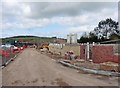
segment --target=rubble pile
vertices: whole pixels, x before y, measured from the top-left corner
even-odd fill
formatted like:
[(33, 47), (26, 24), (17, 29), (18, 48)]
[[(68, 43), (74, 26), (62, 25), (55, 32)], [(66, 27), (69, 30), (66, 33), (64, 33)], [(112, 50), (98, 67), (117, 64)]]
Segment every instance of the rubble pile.
[(78, 55), (77, 57), (73, 52), (74, 51), (69, 51), (65, 53), (64, 58), (65, 59), (69, 60), (73, 60), (77, 59)]
[(54, 53), (50, 51), (46, 53), (46, 55), (54, 59), (61, 59), (62, 57), (60, 53), (58, 54), (59, 53)]
[(118, 63), (110, 62), (105, 62), (100, 64), (100, 69), (102, 70), (109, 71), (120, 72), (120, 68)]

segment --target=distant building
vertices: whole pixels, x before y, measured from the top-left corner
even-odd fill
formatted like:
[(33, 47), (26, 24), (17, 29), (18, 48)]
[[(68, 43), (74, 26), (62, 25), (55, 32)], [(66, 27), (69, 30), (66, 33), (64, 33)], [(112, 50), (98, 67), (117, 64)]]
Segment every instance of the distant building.
[(67, 37), (67, 43), (72, 44), (78, 43), (77, 42), (77, 34), (75, 33), (73, 34), (68, 34)]

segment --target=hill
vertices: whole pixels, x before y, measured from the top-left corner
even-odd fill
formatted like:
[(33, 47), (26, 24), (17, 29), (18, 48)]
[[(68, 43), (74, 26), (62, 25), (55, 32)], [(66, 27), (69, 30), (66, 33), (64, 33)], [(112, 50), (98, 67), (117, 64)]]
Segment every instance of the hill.
[[(23, 42), (36, 43), (46, 42), (51, 43), (53, 42), (58, 38), (54, 37), (46, 37), (32, 36), (14, 36), (12, 37), (2, 38), (2, 42), (3, 44), (8, 43), (10, 43), (14, 41), (19, 41)], [(64, 40), (64, 39), (63, 38), (63, 40)]]

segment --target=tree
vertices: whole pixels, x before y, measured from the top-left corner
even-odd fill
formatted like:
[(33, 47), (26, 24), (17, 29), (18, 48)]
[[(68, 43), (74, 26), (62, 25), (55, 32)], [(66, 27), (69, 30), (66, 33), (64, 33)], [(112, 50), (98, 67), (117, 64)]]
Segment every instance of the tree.
[(90, 42), (90, 43), (95, 42), (101, 42), (110, 40), (119, 39), (120, 39), (120, 33), (119, 26), (118, 22), (115, 21), (110, 18), (105, 19), (107, 20), (103, 20), (99, 22), (97, 27), (93, 28), (95, 29), (89, 33), (89, 34), (88, 36), (86, 32), (85, 32), (78, 41), (79, 43), (83, 43)]
[(86, 32), (84, 32), (80, 39), (77, 41), (80, 43), (85, 43), (89, 41), (89, 40), (88, 36)]
[(89, 42), (92, 42), (90, 43), (94, 42), (98, 42), (99, 40), (95, 34), (91, 32), (89, 34)]
[(111, 36), (110, 34), (110, 39), (113, 40), (120, 39), (120, 36), (116, 34), (112, 34)]
[(97, 37), (98, 35), (98, 38), (103, 37), (107, 39), (108, 37), (109, 39), (109, 36), (113, 34), (120, 35), (120, 31), (118, 26), (118, 22), (115, 21), (110, 18), (105, 19), (107, 20), (103, 20), (99, 22), (97, 27), (94, 28), (94, 32)]

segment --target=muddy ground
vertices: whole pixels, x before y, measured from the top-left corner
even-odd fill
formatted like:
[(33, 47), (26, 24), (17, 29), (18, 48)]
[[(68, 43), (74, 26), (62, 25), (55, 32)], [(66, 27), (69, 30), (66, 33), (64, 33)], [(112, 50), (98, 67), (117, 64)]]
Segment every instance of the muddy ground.
[(108, 77), (104, 76), (96, 75), (85, 73), (81, 71), (77, 71), (77, 70), (62, 66), (62, 65), (58, 63), (53, 59), (39, 52), (32, 48), (27, 48), (29, 49), (25, 49), (17, 58), (4, 68), (2, 70), (2, 85), (5, 86), (118, 86), (118, 78), (116, 77)]

